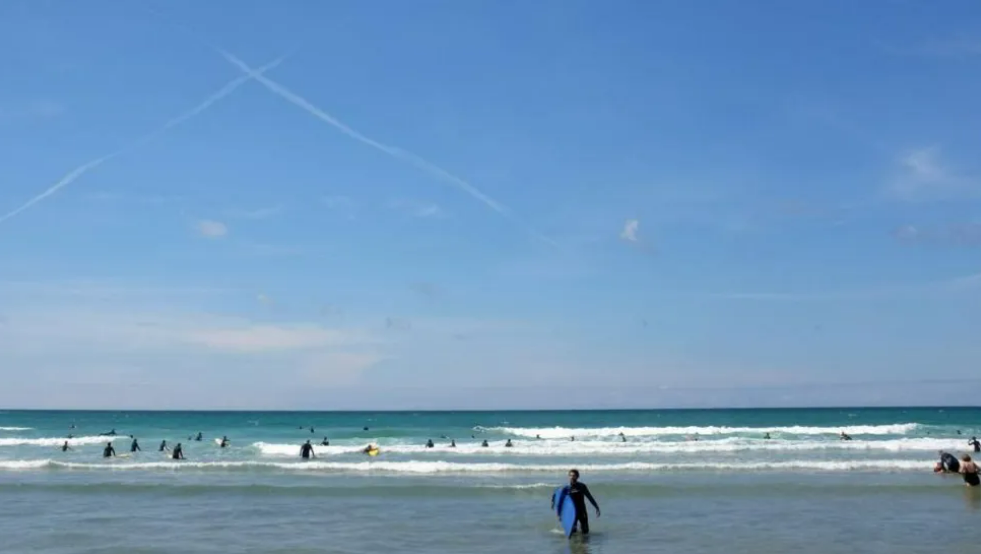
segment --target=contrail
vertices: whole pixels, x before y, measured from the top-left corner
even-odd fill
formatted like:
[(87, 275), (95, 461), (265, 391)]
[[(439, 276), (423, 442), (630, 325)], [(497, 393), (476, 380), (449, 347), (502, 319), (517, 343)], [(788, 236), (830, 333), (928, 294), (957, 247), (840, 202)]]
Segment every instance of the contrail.
[[(492, 209), (516, 222), (537, 238), (561, 249), (558, 243), (515, 219), (510, 210), (505, 206), (487, 195), (463, 179), (413, 153), (377, 141), (355, 130), (288, 89), (262, 75), (256, 74), (254, 79), (276, 94), (304, 110), (320, 120), (334, 127), (350, 137), (396, 158), (409, 163), (455, 186)], [(224, 58), (244, 72), (253, 75), (253, 71), (245, 62), (223, 49), (215, 48)]]
[(159, 128), (135, 140), (132, 144), (108, 154), (85, 163), (72, 170), (64, 176), (59, 181), (43, 192), (12, 211), (0, 217), (0, 224), (20, 214), (73, 182), (87, 172), (115, 157), (133, 150), (151, 141), (172, 128), (194, 117), (207, 109), (213, 104), (231, 93), (251, 79), (261, 77), (261, 74), (281, 64), (289, 56), (283, 56), (255, 70), (249, 69), (246, 74), (229, 82), (202, 102), (193, 108), (170, 120)]

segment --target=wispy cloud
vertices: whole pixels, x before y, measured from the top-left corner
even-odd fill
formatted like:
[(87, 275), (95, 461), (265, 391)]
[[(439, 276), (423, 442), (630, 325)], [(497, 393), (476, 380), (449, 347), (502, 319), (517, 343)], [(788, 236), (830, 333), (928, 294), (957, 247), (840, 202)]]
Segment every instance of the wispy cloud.
[(44, 99), (38, 99), (22, 105), (4, 106), (0, 106), (0, 121), (4, 120), (25, 119), (50, 119), (63, 115), (67, 110), (66, 106), (61, 103)]
[(101, 165), (111, 159), (136, 149), (150, 142), (171, 129), (207, 110), (211, 105), (229, 95), (246, 82), (277, 66), (285, 60), (285, 56), (255, 70), (248, 70), (246, 74), (231, 81), (193, 108), (168, 121), (159, 128), (139, 138), (127, 146), (87, 162), (70, 171), (57, 182), (42, 193), (32, 198), (22, 205), (0, 217), (0, 224), (14, 217), (56, 193), (64, 187), (69, 185), (87, 172)]
[(342, 195), (328, 195), (320, 198), (320, 201), (327, 209), (351, 220), (356, 219), (357, 204), (352, 198)]
[(274, 305), (273, 299), (269, 296), (263, 293), (259, 293), (256, 297), (257, 302), (261, 305), (265, 307), (270, 307)]
[(904, 225), (896, 229), (892, 234), (895, 239), (904, 244), (921, 246), (926, 245), (976, 247), (981, 246), (981, 223), (974, 222), (940, 226), (926, 226)]
[(445, 217), (445, 213), (439, 206), (434, 203), (407, 199), (393, 199), (388, 202), (388, 208), (400, 211), (413, 217), (422, 218), (438, 218)]
[(623, 229), (620, 234), (620, 239), (636, 243), (638, 240), (639, 221), (635, 219), (628, 219), (625, 223)]
[(410, 290), (429, 299), (436, 299), (444, 294), (444, 289), (435, 283), (427, 282), (417, 282), (409, 285)]
[(959, 173), (948, 165), (942, 158), (939, 147), (928, 147), (909, 152), (899, 160), (899, 175), (887, 186), (886, 193), (897, 200), (908, 202), (941, 201), (977, 197), (981, 192), (981, 180)]
[(203, 220), (196, 223), (195, 227), (202, 236), (213, 239), (222, 238), (228, 234), (228, 229), (225, 224), (217, 221), (209, 220)]
[(247, 209), (233, 208), (225, 211), (226, 217), (237, 219), (262, 220), (272, 218), (281, 214), (285, 211), (285, 206), (281, 204), (273, 206), (254, 209)]

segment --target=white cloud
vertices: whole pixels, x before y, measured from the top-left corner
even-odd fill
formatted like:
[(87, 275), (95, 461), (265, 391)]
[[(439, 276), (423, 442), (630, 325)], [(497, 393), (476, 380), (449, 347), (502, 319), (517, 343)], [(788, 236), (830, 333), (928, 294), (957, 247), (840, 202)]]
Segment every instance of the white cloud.
[(205, 237), (214, 239), (225, 237), (228, 233), (228, 227), (223, 223), (211, 220), (202, 220), (197, 223), (196, 227), (200, 234)]
[(632, 242), (638, 242), (639, 240), (637, 234), (639, 230), (639, 221), (635, 219), (630, 219), (625, 222), (623, 229), (620, 234), (620, 239)]
[(0, 107), (0, 119), (48, 119), (60, 116), (66, 112), (66, 108), (63, 104), (49, 100), (39, 99), (20, 106)]
[(354, 208), (355, 204), (351, 198), (341, 195), (336, 195), (332, 196), (325, 196), (321, 198), (321, 202), (328, 208), (333, 209), (345, 209), (349, 210)]
[(941, 157), (941, 150), (935, 146), (911, 151), (899, 160), (899, 175), (887, 188), (886, 192), (895, 199), (908, 202), (937, 201), (974, 197), (981, 194), (981, 180), (961, 174), (950, 167)]
[(268, 307), (273, 305), (274, 303), (273, 299), (264, 293), (259, 293), (256, 298), (259, 303), (264, 306)]
[(232, 353), (257, 353), (290, 350), (306, 350), (343, 345), (353, 341), (353, 334), (345, 331), (314, 326), (300, 326), (258, 325), (247, 324), (237, 327), (198, 328), (189, 330), (180, 338), (187, 342), (204, 346), (217, 351)]
[(406, 199), (391, 199), (388, 204), (388, 208), (400, 211), (413, 217), (424, 218), (438, 218), (443, 217), (447, 214), (435, 203)]
[(281, 204), (275, 206), (253, 209), (243, 209), (235, 208), (226, 211), (226, 216), (239, 219), (259, 220), (268, 219), (279, 215), (285, 211), (285, 206)]

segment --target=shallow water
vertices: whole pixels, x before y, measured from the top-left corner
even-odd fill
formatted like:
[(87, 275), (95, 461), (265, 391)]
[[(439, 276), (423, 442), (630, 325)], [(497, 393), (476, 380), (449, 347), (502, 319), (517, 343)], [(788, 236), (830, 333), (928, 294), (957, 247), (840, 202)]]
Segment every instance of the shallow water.
[[(262, 552), (363, 552), (367, 550), (431, 553), (566, 552), (579, 553), (694, 552), (707, 553), (856, 553), (978, 552), (981, 545), (981, 491), (966, 489), (958, 478), (933, 475), (930, 471), (938, 446), (960, 451), (981, 423), (981, 410), (743, 410), (733, 411), (410, 414), (221, 414), (4, 412), (0, 414), (0, 431), (0, 549), (4, 553)], [(591, 517), (592, 534), (586, 542), (562, 538), (548, 505), (551, 492), (572, 465), (579, 467), (604, 510), (601, 518)], [(149, 451), (163, 438), (186, 443), (188, 461), (174, 462), (153, 451), (111, 461), (101, 460), (102, 438), (82, 442), (67, 454), (53, 448), (74, 422), (76, 436), (93, 436), (110, 428), (136, 435)], [(319, 459), (310, 463), (297, 460), (298, 445), (311, 434), (299, 425), (318, 427), (317, 439), (329, 434), (332, 448), (318, 448)], [(208, 438), (227, 433), (235, 446), (222, 452), (213, 442), (187, 443), (187, 436), (200, 430)], [(381, 443), (382, 455), (372, 461), (355, 451), (366, 441)], [(460, 438), (458, 450), (447, 449), (439, 434)], [(842, 427), (856, 439), (847, 444), (835, 438)], [(430, 436), (441, 445), (431, 450), (421, 446)], [(118, 438), (117, 449), (124, 451), (130, 439)], [(478, 446), (483, 437), (495, 445), (486, 450)], [(514, 449), (499, 444), (513, 436)], [(760, 438), (765, 429), (771, 431), (772, 441)], [(577, 441), (559, 439), (574, 432)]]

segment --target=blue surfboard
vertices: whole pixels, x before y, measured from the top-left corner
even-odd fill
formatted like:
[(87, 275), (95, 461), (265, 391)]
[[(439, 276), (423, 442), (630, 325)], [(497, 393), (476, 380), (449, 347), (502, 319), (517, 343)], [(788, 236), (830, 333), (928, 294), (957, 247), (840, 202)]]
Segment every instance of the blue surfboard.
[(575, 506), (570, 496), (567, 492), (568, 486), (558, 487), (554, 493), (556, 512), (561, 522), (566, 537), (571, 537), (576, 523), (576, 511)]

